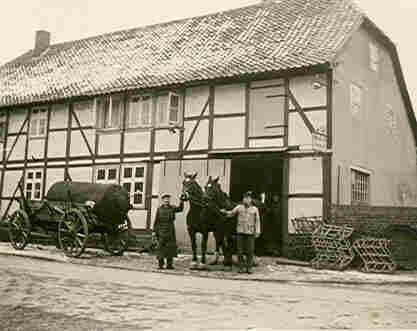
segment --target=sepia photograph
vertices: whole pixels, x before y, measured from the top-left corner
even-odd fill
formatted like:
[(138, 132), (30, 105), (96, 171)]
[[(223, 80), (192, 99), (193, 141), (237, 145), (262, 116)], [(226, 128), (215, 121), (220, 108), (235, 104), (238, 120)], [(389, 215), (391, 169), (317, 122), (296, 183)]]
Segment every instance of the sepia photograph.
[(417, 31), (417, 0), (150, 0), (70, 0), (3, 0), (0, 15), (0, 277), (0, 331), (263, 331), (286, 330), (417, 330), (417, 45), (412, 37)]

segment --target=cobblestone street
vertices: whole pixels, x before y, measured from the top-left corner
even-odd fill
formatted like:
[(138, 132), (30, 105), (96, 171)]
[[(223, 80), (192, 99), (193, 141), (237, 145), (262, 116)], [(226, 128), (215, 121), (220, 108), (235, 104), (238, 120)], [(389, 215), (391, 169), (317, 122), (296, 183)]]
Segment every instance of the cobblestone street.
[(417, 325), (415, 317), (417, 310), (414, 287), (401, 286), (367, 287), (330, 286), (285, 284), (250, 281), (213, 279), (103, 268), (43, 261), (19, 257), (0, 256), (1, 270), (0, 298), (2, 330), (70, 330), (74, 329), (89, 330), (111, 330), (115, 329), (138, 330), (227, 330), (302, 328), (403, 328), (415, 329)]

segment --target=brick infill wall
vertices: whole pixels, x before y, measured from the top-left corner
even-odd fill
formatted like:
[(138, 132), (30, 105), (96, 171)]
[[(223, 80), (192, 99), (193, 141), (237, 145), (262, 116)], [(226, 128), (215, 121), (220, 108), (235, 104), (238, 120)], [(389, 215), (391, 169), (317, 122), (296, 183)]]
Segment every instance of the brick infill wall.
[(345, 224), (352, 225), (357, 233), (364, 236), (371, 236), (376, 237), (383, 236), (384, 231), (391, 225), (408, 225), (417, 227), (417, 208), (413, 207), (396, 207), (374, 206), (361, 206), (339, 205), (333, 205), (331, 209), (331, 223), (338, 225), (343, 225)]

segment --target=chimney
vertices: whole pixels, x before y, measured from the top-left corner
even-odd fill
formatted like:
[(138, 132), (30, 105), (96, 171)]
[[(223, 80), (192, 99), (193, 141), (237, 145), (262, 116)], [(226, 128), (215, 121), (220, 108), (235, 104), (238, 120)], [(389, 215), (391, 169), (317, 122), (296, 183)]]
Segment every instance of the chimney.
[(34, 56), (38, 56), (50, 46), (50, 34), (48, 31), (41, 30), (37, 31), (36, 30), (35, 44), (34, 51), (33, 49), (33, 54)]

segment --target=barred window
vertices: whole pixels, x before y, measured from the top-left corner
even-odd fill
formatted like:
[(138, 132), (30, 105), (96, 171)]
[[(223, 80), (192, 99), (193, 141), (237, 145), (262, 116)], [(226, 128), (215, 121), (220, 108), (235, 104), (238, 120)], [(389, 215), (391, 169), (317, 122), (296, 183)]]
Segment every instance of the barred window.
[(370, 175), (366, 173), (353, 169), (351, 170), (352, 186), (352, 204), (369, 204), (370, 200)]

